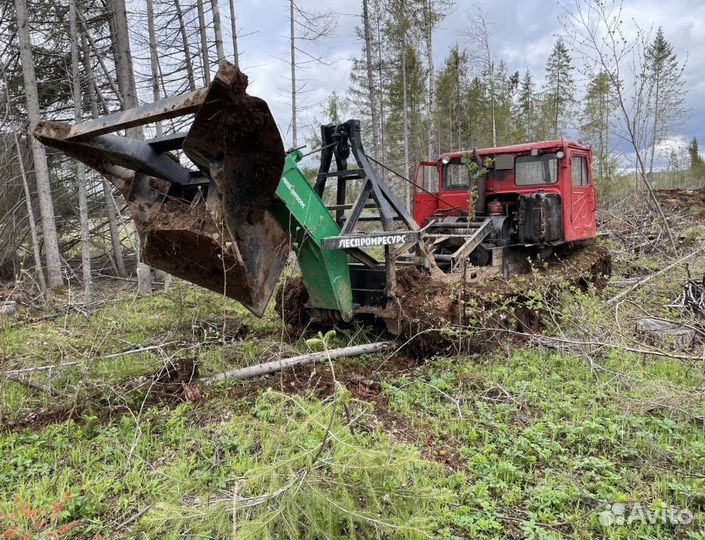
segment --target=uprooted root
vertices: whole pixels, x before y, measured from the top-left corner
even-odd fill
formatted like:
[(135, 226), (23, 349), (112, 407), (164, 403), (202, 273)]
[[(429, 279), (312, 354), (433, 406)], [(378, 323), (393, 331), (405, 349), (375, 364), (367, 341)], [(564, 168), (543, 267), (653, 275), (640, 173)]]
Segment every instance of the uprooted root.
[(310, 321), (310, 316), (306, 308), (306, 304), (309, 298), (308, 293), (303, 280), (302, 276), (287, 276), (281, 282), (275, 293), (275, 308), (281, 319), (296, 331), (300, 331), (306, 327)]

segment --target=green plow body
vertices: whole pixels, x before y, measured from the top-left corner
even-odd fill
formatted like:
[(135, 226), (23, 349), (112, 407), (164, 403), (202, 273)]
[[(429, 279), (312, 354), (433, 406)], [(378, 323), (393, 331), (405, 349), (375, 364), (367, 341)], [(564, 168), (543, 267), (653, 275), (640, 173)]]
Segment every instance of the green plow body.
[(269, 210), (285, 231), (289, 233), (309, 296), (309, 307), (314, 309), (339, 311), (345, 321), (352, 319), (352, 292), (347, 253), (342, 250), (322, 250), (323, 238), (340, 235), (340, 229), (319, 197), (298, 167), (298, 163), (302, 157), (301, 152), (293, 151), (286, 156), (282, 177), (276, 191), (278, 199), (270, 206)]

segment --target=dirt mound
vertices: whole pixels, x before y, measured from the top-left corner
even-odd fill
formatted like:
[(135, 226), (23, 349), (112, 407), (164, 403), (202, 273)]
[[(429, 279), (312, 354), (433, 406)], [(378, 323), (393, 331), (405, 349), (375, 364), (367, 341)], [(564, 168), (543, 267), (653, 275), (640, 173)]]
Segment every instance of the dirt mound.
[(596, 246), (589, 246), (584, 249), (559, 253), (535, 268), (533, 272), (508, 279), (496, 278), (480, 283), (466, 283), (450, 281), (444, 277), (434, 278), (413, 269), (400, 272), (399, 302), (401, 335), (408, 340), (410, 353), (423, 356), (449, 350), (466, 353), (480, 352), (523, 333), (533, 333), (541, 330), (545, 309), (554, 299), (559, 288), (567, 284), (585, 290), (591, 283), (601, 291), (611, 271), (611, 259), (607, 249)]

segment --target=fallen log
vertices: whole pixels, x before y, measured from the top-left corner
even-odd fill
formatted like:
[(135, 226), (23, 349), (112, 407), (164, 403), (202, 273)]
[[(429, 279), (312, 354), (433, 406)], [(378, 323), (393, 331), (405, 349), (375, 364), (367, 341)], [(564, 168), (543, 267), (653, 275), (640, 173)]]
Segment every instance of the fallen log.
[(311, 363), (324, 360), (332, 360), (340, 358), (357, 356), (381, 351), (395, 346), (395, 341), (385, 341), (361, 345), (340, 348), (326, 351), (310, 353), (290, 358), (277, 360), (247, 367), (228, 371), (201, 379), (202, 384), (208, 385), (227, 380), (243, 380), (280, 371), (287, 368)]

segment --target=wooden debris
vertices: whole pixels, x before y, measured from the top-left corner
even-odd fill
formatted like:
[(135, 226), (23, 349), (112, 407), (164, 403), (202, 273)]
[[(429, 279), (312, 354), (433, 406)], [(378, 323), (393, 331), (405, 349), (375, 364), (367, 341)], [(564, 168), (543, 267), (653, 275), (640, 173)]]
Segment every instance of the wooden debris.
[(202, 379), (201, 382), (206, 385), (227, 380), (244, 380), (279, 371), (291, 367), (322, 361), (332, 360), (345, 357), (350, 357), (377, 352), (393, 347), (396, 343), (392, 341), (387, 341), (347, 347), (325, 351), (306, 354), (286, 359), (282, 359), (225, 372)]
[(690, 279), (686, 281), (680, 294), (674, 301), (667, 305), (666, 307), (687, 311), (700, 318), (705, 318), (705, 275), (701, 281), (697, 281)]
[(623, 291), (608, 300), (607, 304), (613, 303), (659, 276), (684, 263), (696, 255), (705, 251), (705, 247), (702, 247), (679, 259), (658, 271), (647, 276)]

